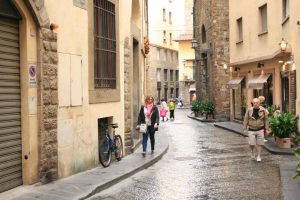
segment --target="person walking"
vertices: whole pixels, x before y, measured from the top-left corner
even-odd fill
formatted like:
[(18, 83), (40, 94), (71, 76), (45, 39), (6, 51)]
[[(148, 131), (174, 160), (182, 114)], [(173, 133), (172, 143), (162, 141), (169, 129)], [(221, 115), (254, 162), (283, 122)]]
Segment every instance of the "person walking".
[(165, 100), (166, 99), (161, 99), (161, 105), (160, 116), (162, 117), (162, 121), (164, 121), (165, 116), (166, 117), (166, 121), (168, 121), (167, 113), (168, 111), (168, 106)]
[(246, 112), (244, 119), (243, 128), (244, 134), (248, 134), (249, 144), (251, 151), (251, 158), (255, 159), (255, 155), (254, 150), (256, 146), (256, 149), (257, 155), (256, 160), (257, 162), (261, 162), (261, 158), (262, 148), (264, 145), (264, 129), (266, 129), (266, 133), (268, 134), (269, 133), (269, 129), (268, 116), (266, 113), (266, 109), (264, 107), (260, 106), (260, 101), (258, 98), (254, 98), (252, 102), (254, 107), (250, 107)]
[(156, 105), (154, 105), (154, 99), (152, 96), (148, 95), (145, 99), (145, 104), (141, 106), (140, 112), (139, 113), (138, 120), (137, 124), (139, 125), (144, 122), (147, 126), (147, 128), (146, 133), (143, 133), (143, 142), (142, 144), (143, 150), (142, 154), (144, 158), (145, 157), (147, 148), (148, 137), (150, 137), (151, 147), (151, 154), (155, 153), (154, 152), (155, 146), (155, 133), (158, 129), (159, 123), (159, 113), (158, 109)]
[[(269, 110), (268, 112), (267, 106), (265, 102), (265, 97), (263, 96), (259, 96), (258, 98), (260, 102), (260, 107), (261, 105), (264, 109), (265, 107), (265, 114), (268, 115), (269, 115)], [(269, 141), (267, 140), (267, 136), (265, 132), (267, 130), (264, 130), (264, 142), (265, 142)]]
[(174, 99), (170, 99), (169, 101), (169, 105), (170, 117), (169, 116), (170, 120), (172, 120), (173, 122), (174, 118), (175, 107), (175, 103)]

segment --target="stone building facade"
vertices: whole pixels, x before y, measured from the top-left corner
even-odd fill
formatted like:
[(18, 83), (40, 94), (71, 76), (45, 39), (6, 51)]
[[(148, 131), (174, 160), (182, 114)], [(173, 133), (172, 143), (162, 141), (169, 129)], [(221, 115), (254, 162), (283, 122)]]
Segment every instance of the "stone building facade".
[(214, 102), (215, 106), (215, 112), (214, 114), (216, 119), (228, 119), (230, 110), (230, 99), (229, 90), (225, 87), (229, 79), (229, 75), (226, 70), (223, 69), (223, 65), (229, 63), (229, 18), (228, 11), (229, 7), (228, 0), (194, 0), (194, 33), (198, 46), (195, 50), (196, 70), (196, 90), (197, 98), (203, 100), (207, 99)]
[(149, 67), (147, 67), (146, 75), (147, 77), (147, 93), (153, 95), (155, 102), (159, 104), (161, 99), (163, 98), (167, 100), (173, 98), (179, 97), (179, 79), (178, 74), (179, 76), (178, 63), (178, 52), (174, 50), (169, 49), (156, 45), (151, 44), (150, 47)]
[[(145, 90), (145, 66), (146, 58), (145, 53), (140, 50), (144, 48), (144, 38), (147, 34), (147, 0), (139, 0), (124, 1), (116, 0), (97, 0), (93, 1), (79, 0), (52, 1), (48, 0), (9, 0), (1, 2), (0, 10), (0, 144), (0, 153), (1, 165), (5, 163), (4, 167), (0, 167), (0, 192), (22, 185), (33, 184), (39, 182), (45, 183), (99, 166), (99, 147), (105, 132), (101, 127), (101, 123), (119, 123), (117, 131), (123, 139), (125, 156), (129, 154), (139, 140), (140, 134), (135, 133), (135, 124), (139, 107), (143, 101)], [(99, 31), (105, 20), (110, 22), (110, 30), (103, 29)], [(100, 58), (112, 58), (102, 66), (96, 60)], [(105, 47), (103, 40), (107, 39), (107, 35), (111, 36), (110, 44)], [(110, 56), (102, 52), (106, 52), (110, 48)], [(101, 41), (95, 42), (99, 37), (103, 37)], [(99, 9), (105, 10), (100, 15)], [(95, 47), (102, 43), (100, 48)]]

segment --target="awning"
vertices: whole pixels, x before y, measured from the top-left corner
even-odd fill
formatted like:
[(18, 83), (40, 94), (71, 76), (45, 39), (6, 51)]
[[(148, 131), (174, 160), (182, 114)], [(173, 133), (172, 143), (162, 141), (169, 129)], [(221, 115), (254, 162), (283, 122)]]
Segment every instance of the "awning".
[(270, 74), (266, 74), (262, 75), (257, 75), (252, 78), (254, 79), (250, 79), (248, 82), (248, 88), (255, 89), (263, 89), (264, 83), (266, 83), (268, 79), (270, 76)]
[(196, 88), (189, 88), (189, 92), (197, 91), (196, 90)]
[(227, 84), (227, 88), (230, 89), (238, 89), (239, 85), (244, 78), (243, 76), (241, 77), (236, 77), (230, 80)]

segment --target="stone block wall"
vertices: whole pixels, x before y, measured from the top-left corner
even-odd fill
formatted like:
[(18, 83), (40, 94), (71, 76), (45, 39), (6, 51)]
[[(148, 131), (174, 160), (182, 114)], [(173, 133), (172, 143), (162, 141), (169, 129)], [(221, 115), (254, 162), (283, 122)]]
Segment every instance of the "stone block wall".
[(40, 154), (40, 178), (41, 182), (45, 183), (58, 178), (58, 171), (57, 128), (58, 95), (57, 70), (58, 59), (57, 50), (57, 34), (52, 31), (48, 28), (50, 26), (45, 26), (39, 29), (39, 47), (40, 45), (39, 58), (40, 62), (38, 66), (39, 66), (39, 79), (38, 90), (40, 94), (38, 98), (39, 112), (39, 120)]
[[(229, 7), (228, 0), (200, 0), (198, 1), (194, 1), (196, 11), (195, 12), (195, 33), (199, 46), (196, 50), (196, 57), (197, 61), (196, 72), (197, 74), (196, 79), (197, 97), (204, 100), (206, 96), (215, 103), (215, 117), (218, 119), (229, 119), (230, 111), (230, 91), (226, 89), (226, 85), (229, 80), (229, 74), (225, 73), (223, 66), (224, 63), (229, 63)], [(206, 30), (206, 42), (202, 43), (202, 25), (204, 25)], [(208, 68), (206, 72), (203, 61), (203, 54), (207, 55), (207, 63)]]

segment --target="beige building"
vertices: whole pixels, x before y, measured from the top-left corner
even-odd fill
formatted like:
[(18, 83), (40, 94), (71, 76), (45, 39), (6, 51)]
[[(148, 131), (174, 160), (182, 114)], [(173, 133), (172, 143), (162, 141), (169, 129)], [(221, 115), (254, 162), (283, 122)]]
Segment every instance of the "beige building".
[(195, 93), (196, 88), (195, 83), (195, 53), (193, 48), (192, 50), (192, 46), (193, 32), (193, 0), (184, 0), (184, 28), (182, 32), (175, 40), (178, 44), (178, 48), (179, 60), (178, 62), (179, 66), (179, 96), (181, 96), (184, 104), (190, 104), (193, 96)]
[(1, 2), (0, 13), (0, 158), (0, 192), (25, 184), (32, 184), (40, 181), (45, 182), (65, 177), (95, 167), (99, 165), (99, 143), (105, 131), (100, 127), (100, 123), (119, 123), (117, 131), (123, 138), (125, 156), (132, 151), (139, 140), (139, 136), (134, 129), (139, 107), (143, 101), (145, 86), (144, 77), (145, 65), (144, 42), (144, 37), (147, 33), (147, 1), (141, 0), (98, 0), (94, 1), (78, 0), (55, 1), (51, 0), (13, 0)]
[(159, 1), (149, 1), (149, 22), (149, 38), (151, 46), (149, 56), (149, 60), (146, 77), (147, 77), (147, 93), (153, 95), (157, 103), (163, 98), (167, 99), (174, 98), (179, 96), (179, 77), (178, 54), (178, 44), (174, 40), (179, 34), (179, 29), (183, 29), (182, 16), (183, 12), (181, 13), (183, 1), (171, 0), (163, 0)]
[(178, 42), (179, 48), (179, 86), (180, 84), (179, 94), (183, 99), (183, 103), (186, 104), (190, 104), (193, 96), (195, 93), (196, 88), (195, 83), (195, 56), (194, 49), (192, 49), (191, 43), (193, 36), (193, 34), (182, 34), (175, 40)]
[[(280, 106), (282, 111), (288, 111), (299, 114), (299, 87), (297, 88), (297, 81), (296, 77), (299, 77), (297, 69), (300, 63), (300, 47), (299, 24), (300, 14), (297, 9), (300, 5), (300, 1), (290, 0), (282, 0), (278, 1), (266, 0), (255, 0), (250, 2), (245, 0), (240, 1), (230, 0), (229, 3), (230, 35), (230, 63), (231, 79), (228, 84), (229, 89), (231, 89), (231, 119), (242, 120), (246, 109), (250, 104), (252, 99), (260, 95), (265, 96), (267, 106), (274, 105)], [(286, 40), (287, 44), (287, 49), (281, 49), (279, 43)]]

